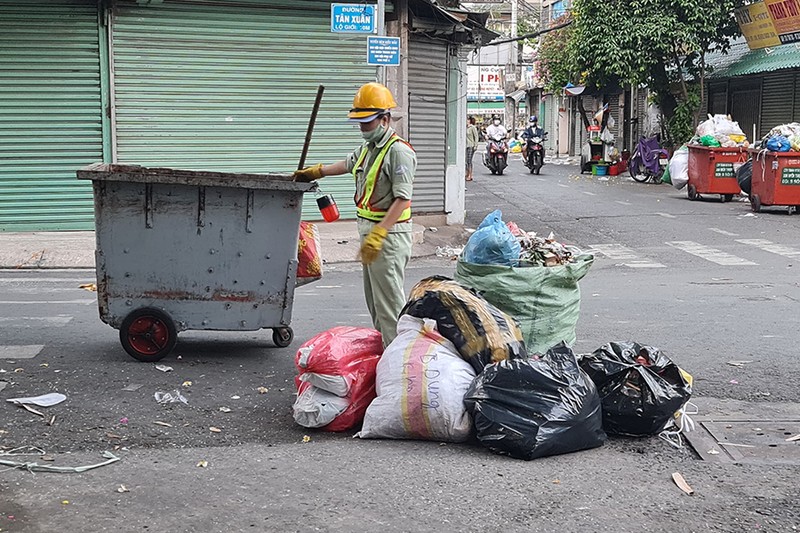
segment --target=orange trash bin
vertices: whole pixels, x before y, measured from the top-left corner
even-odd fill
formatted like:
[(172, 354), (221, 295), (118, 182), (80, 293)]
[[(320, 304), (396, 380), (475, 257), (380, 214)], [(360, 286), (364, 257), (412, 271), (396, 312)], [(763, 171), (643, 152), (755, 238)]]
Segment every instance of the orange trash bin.
[(735, 194), (741, 193), (736, 176), (736, 170), (747, 161), (747, 152), (742, 147), (729, 148), (689, 145), (688, 182), (687, 196), (692, 200), (700, 199), (703, 194), (718, 194), (723, 202), (730, 201)]
[(800, 152), (773, 152), (750, 149), (753, 159), (753, 171), (750, 200), (752, 211), (760, 212), (762, 206), (788, 206), (790, 212), (800, 210)]

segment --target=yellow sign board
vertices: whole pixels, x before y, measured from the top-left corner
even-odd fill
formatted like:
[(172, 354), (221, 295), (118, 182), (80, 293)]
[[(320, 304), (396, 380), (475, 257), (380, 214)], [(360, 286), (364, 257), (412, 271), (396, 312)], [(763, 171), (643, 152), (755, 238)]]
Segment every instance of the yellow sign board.
[(768, 9), (763, 0), (759, 2), (738, 8), (735, 12), (735, 16), (737, 21), (750, 49), (757, 49), (781, 45), (781, 41), (774, 25)]
[(800, 0), (762, 0), (739, 8), (735, 12), (735, 16), (750, 49), (757, 49), (795, 42), (800, 42)]
[(782, 44), (796, 42), (800, 42), (800, 0), (763, 0), (768, 10), (774, 26)]

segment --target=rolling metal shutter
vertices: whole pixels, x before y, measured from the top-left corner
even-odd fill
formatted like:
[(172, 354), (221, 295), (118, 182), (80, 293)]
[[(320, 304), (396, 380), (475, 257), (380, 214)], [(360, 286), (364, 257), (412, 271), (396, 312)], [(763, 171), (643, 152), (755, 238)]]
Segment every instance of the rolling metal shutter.
[[(124, 163), (234, 172), (292, 171), (297, 167), (318, 84), (326, 86), (307, 161), (329, 163), (342, 159), (362, 142), (358, 128), (345, 120), (359, 85), (375, 80), (376, 70), (366, 64), (366, 37), (330, 33), (330, 3), (317, 0), (293, 3), (264, 0), (212, 1), (178, 1), (140, 5), (134, 0), (122, 0), (115, 5), (112, 27), (112, 46), (117, 160)], [(322, 190), (335, 196), (343, 217), (355, 217), (352, 177), (326, 177), (321, 183)], [(307, 195), (304, 205), (304, 218), (320, 218), (312, 195)]]
[(431, 40), (413, 35), (409, 43), (409, 64), (408, 68), (409, 90), (409, 141), (416, 151), (417, 161), (412, 207), (414, 213), (443, 213), (445, 208), (445, 188), (447, 137), (447, 81), (448, 45), (444, 42)]
[(791, 82), (791, 78), (787, 79), (787, 71), (766, 74), (763, 79), (761, 107), (761, 116), (759, 137), (763, 137), (774, 127), (791, 121), (791, 105), (795, 97), (796, 88)]
[[(795, 90), (795, 97), (794, 101), (793, 114), (793, 122), (800, 122), (800, 91)], [(795, 74), (795, 80), (794, 85), (795, 89), (800, 85), (800, 69)]]
[(92, 0), (42, 0), (0, 3), (0, 138), (0, 231), (70, 230), (93, 229), (93, 204), (91, 183), (78, 181), (74, 172), (80, 167), (103, 160), (103, 151), (100, 59), (97, 3)]

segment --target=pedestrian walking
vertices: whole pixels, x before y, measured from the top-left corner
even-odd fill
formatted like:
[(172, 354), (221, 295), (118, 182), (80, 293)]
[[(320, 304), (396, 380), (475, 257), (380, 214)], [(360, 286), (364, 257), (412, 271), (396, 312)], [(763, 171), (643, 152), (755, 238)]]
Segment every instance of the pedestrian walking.
[(324, 177), (350, 173), (354, 176), (356, 187), (357, 224), (361, 245), (358, 257), (362, 263), (364, 292), (367, 306), (375, 328), (382, 334), (385, 347), (395, 338), (398, 318), (405, 303), (404, 272), (411, 256), (412, 238), (411, 203), (414, 176), (416, 168), (416, 157), (412, 146), (397, 135), (390, 124), (390, 109), (398, 107), (389, 89), (378, 83), (367, 83), (358, 90), (348, 117), (351, 122), (358, 123), (365, 142), (343, 160), (327, 165), (319, 164), (296, 171), (294, 175), (296, 181), (313, 181)]
[(478, 146), (479, 138), (479, 133), (476, 125), (476, 121), (474, 117), (470, 116), (468, 120), (467, 131), (466, 163), (465, 167), (466, 171), (466, 181), (473, 181), (473, 158)]

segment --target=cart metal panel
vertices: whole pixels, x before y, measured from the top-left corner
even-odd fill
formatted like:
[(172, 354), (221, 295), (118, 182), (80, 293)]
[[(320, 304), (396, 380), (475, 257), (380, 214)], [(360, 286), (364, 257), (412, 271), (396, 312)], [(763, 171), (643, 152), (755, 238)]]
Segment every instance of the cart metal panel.
[(760, 211), (760, 206), (784, 206), (795, 207), (800, 206), (800, 152), (771, 152), (752, 149), (750, 151), (753, 158), (752, 188), (750, 197), (751, 203), (755, 211)]
[(78, 171), (78, 179), (92, 179), (94, 188), (97, 249), (96, 262), (99, 309), (101, 320), (118, 329), (127, 315), (139, 308), (157, 308), (167, 313), (178, 330), (251, 330), (288, 327), (291, 321), (297, 263), (296, 256), (303, 193), (315, 189), (315, 184), (291, 182), (291, 175), (269, 174), (259, 175), (155, 169), (131, 166), (97, 164)]
[(690, 199), (694, 199), (703, 194), (717, 194), (723, 196), (723, 201), (727, 201), (731, 195), (740, 194), (741, 190), (736, 179), (736, 170), (747, 161), (746, 151), (740, 147), (725, 148), (690, 145), (689, 150), (688, 173), (688, 192)]

